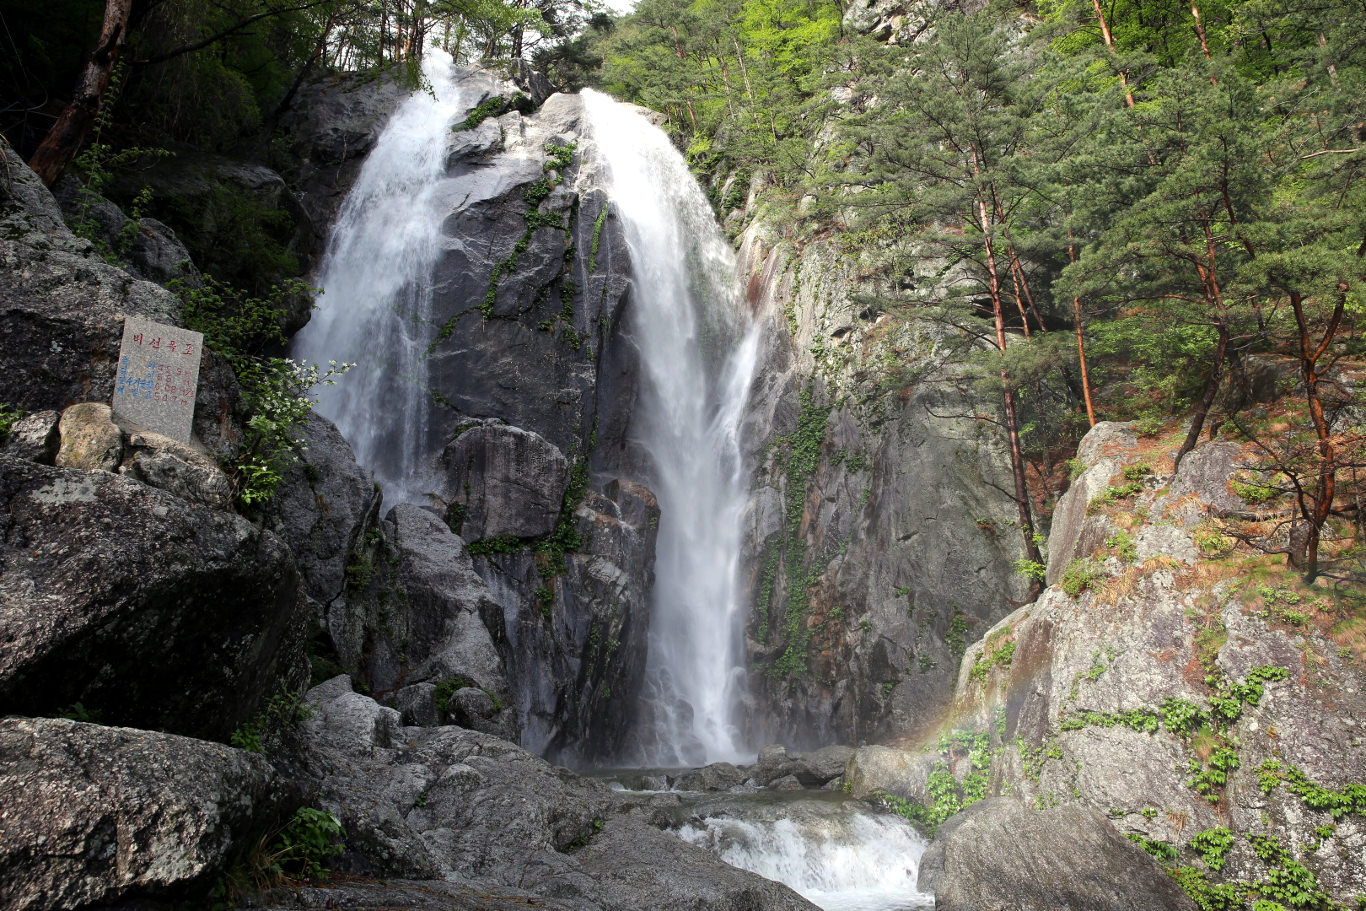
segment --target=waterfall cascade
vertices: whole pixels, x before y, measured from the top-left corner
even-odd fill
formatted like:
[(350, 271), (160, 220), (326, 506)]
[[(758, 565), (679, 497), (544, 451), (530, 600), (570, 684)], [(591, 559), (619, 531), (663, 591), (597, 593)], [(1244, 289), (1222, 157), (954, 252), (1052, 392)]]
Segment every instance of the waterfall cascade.
[(422, 502), (425, 489), (428, 426), (426, 348), (431, 336), (432, 270), (441, 251), (441, 224), (449, 209), (440, 193), (450, 123), (468, 107), (457, 85), (458, 74), (449, 55), (433, 47), (424, 54), (423, 73), (432, 91), (415, 91), (395, 112), (369, 154), (333, 228), (316, 283), (324, 292), (318, 311), (294, 340), (293, 354), (308, 361), (342, 360), (358, 364), (342, 386), (319, 390), (318, 411), (334, 422), (353, 448), (359, 462), (374, 471), (388, 502)]
[(644, 698), (647, 710), (639, 736), (643, 755), (632, 758), (657, 767), (740, 759), (747, 751), (738, 714), (746, 693), (741, 608), (736, 597), (741, 513), (747, 490), (738, 435), (758, 350), (758, 333), (750, 326), (739, 297), (733, 252), (686, 163), (664, 134), (631, 108), (596, 92), (582, 93), (591, 133), (609, 169), (609, 196), (624, 225), (632, 256), (632, 329), (640, 350), (642, 385), (636, 441), (649, 453), (653, 486), (661, 508)]
[(701, 808), (678, 832), (684, 840), (711, 849), (729, 863), (787, 885), (826, 911), (908, 911), (933, 908), (933, 897), (916, 891), (920, 858), (926, 843), (906, 821), (888, 814), (873, 814), (860, 802), (800, 796), (789, 800), (771, 799), (743, 806), (729, 805), (714, 815)]

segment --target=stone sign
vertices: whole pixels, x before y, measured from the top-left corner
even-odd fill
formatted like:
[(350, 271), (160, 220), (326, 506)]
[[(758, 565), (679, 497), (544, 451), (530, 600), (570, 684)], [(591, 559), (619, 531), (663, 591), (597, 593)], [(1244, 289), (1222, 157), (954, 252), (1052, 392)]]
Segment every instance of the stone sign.
[(121, 416), (153, 432), (162, 434), (183, 443), (190, 441), (203, 337), (200, 333), (131, 316), (126, 318), (112, 404), (113, 409)]

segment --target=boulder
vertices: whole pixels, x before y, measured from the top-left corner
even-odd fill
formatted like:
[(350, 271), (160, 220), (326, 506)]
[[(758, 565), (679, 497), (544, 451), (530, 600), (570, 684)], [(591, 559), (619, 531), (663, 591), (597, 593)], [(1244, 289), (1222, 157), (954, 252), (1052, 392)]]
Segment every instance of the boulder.
[(922, 804), (930, 802), (927, 786), (928, 776), (940, 759), (937, 753), (912, 751), (879, 745), (871, 745), (858, 748), (848, 763), (845, 779), (848, 793), (860, 799), (884, 793)]
[(452, 526), (467, 540), (474, 541), (506, 535), (519, 538), (539, 537), (555, 530), (568, 481), (569, 465), (562, 451), (536, 433), (505, 425), (480, 425), (462, 432), (441, 452), (440, 461), (448, 503), (447, 516)]
[(231, 509), (234, 493), (233, 483), (218, 465), (216, 459), (201, 451), (161, 434), (125, 426), (127, 434), (123, 461), (119, 469), (121, 473), (173, 494), (195, 505), (221, 509)]
[(123, 433), (113, 420), (110, 406), (101, 403), (85, 402), (67, 408), (62, 414), (59, 424), (60, 445), (54, 462), (58, 467), (91, 471), (97, 470), (112, 471), (117, 469), (123, 458)]
[(77, 701), (109, 722), (223, 739), (260, 709), (264, 701), (303, 672), (302, 648), (305, 626), (297, 611), (297, 574), (282, 540), (233, 514), (193, 508), (181, 498), (115, 474), (48, 467), (0, 455), (0, 650), (0, 712), (50, 714)]
[(302, 440), (304, 447), (299, 462), (290, 468), (275, 496), (265, 508), (267, 526), (289, 542), (298, 564), (305, 593), (323, 609), (341, 595), (346, 585), (345, 567), (366, 534), (376, 525), (382, 497), (370, 471), (358, 465), (351, 447), (331, 422), (315, 412), (310, 412), (303, 427)]
[[(813, 907), (785, 887), (727, 865), (715, 856), (651, 825), (635, 807), (635, 798), (553, 766), (510, 742), (459, 727), (403, 728), (399, 714), (349, 690), (349, 680), (341, 676), (309, 692), (307, 699), (315, 714), (303, 724), (307, 778), (321, 805), (343, 819), (347, 849), (340, 859), (343, 869), (369, 876), (443, 879), (472, 891), (498, 896), (508, 889), (525, 890), (537, 905), (543, 895), (576, 907), (650, 911), (809, 911)], [(336, 907), (362, 907), (357, 898), (338, 891)], [(401, 901), (384, 897), (384, 886), (375, 885), (371, 894), (378, 901)]]
[(13, 424), (5, 439), (3, 451), (11, 457), (50, 465), (54, 463), (60, 445), (59, 421), (61, 416), (54, 410), (45, 410), (28, 415)]
[(1133, 911), (1194, 911), (1195, 905), (1142, 848), (1121, 836), (1099, 813), (1073, 805), (1038, 812), (1008, 798), (989, 798), (948, 819), (921, 859), (917, 889), (935, 894), (935, 911)]
[(810, 753), (788, 754), (785, 748), (779, 745), (768, 745), (761, 749), (753, 770), (756, 781), (763, 786), (775, 787), (779, 780), (789, 778), (798, 781), (802, 787), (821, 787), (844, 774), (846, 766), (855, 754), (854, 748), (840, 745), (831, 745)]
[(746, 773), (729, 762), (718, 762), (680, 774), (673, 784), (678, 790), (701, 791), (724, 791), (743, 783), (747, 777)]
[(276, 777), (264, 757), (216, 744), (173, 735), (48, 718), (0, 718), (0, 808), (0, 907), (13, 911), (104, 906), (128, 897), (197, 899), (205, 903), (213, 878), (298, 797)]

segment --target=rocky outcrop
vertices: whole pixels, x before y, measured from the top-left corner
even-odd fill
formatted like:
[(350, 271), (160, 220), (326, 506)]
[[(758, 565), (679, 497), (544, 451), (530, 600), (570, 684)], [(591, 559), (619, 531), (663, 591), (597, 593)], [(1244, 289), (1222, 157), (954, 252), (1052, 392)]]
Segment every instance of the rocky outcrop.
[[(636, 385), (636, 354), (625, 315), (629, 296), (629, 256), (616, 219), (608, 210), (591, 137), (584, 135), (579, 98), (553, 94), (533, 113), (526, 105), (449, 133), (445, 179), (435, 187), (448, 211), (435, 271), (426, 360), (426, 444), (417, 441), (417, 463), (431, 469), (432, 485), (422, 491), (459, 537), (437, 528), (427, 545), (364, 539), (347, 569), (355, 590), (330, 602), (328, 628), (342, 665), (381, 695), (393, 694), (412, 719), (440, 717), (433, 694), (419, 684), (467, 678), (473, 683), (440, 700), (472, 723), (486, 700), (515, 709), (528, 745), (567, 757), (600, 756), (626, 734), (643, 667), (656, 510), (643, 459), (629, 442)], [(498, 681), (481, 668), (427, 667), (428, 651), (406, 633), (416, 614), (402, 603), (381, 604), (386, 592), (405, 589), (387, 565), (404, 547), (465, 548), (498, 608), (476, 612), (503, 662)], [(301, 183), (306, 207), (328, 209), (321, 196), (349, 185), (350, 173), (397, 99), (383, 80), (371, 86), (310, 90), (298, 100), (290, 141), (313, 157), (291, 177)], [(485, 72), (461, 70), (457, 90), (467, 106), (517, 95), (517, 87)], [(460, 602), (463, 589), (445, 595)]]
[(201, 278), (188, 249), (167, 225), (151, 217), (132, 219), (111, 201), (87, 188), (72, 173), (66, 173), (56, 183), (53, 190), (66, 222), (80, 227), (106, 259), (116, 260), (134, 277), (164, 285), (176, 279), (197, 285)]
[(310, 251), (314, 258), (324, 252), (328, 231), (387, 118), (411, 90), (401, 85), (390, 72), (376, 76), (369, 74), (336, 74), (304, 84), (281, 121), (282, 148), (286, 150), (276, 165), (297, 195), (312, 228)]
[(757, 464), (755, 490), (747, 510), (745, 555), (750, 608), (747, 637), (757, 708), (753, 726), (761, 738), (798, 746), (915, 736), (933, 727), (950, 700), (956, 667), (966, 645), (1020, 603), (1025, 583), (1010, 565), (1023, 553), (1010, 501), (998, 491), (1010, 485), (1002, 443), (966, 417), (987, 406), (959, 392), (941, 353), (936, 329), (859, 302), (877, 289), (832, 242), (813, 242), (799, 249), (770, 239), (758, 222), (744, 233), (740, 261), (751, 306), (763, 321), (765, 354), (756, 371), (747, 430), (751, 457)]
[(519, 428), (499, 425), (481, 425), (460, 433), (439, 456), (451, 500), (446, 517), (456, 531), (472, 540), (506, 536), (525, 538), (545, 536), (554, 530), (569, 479), (569, 465), (562, 452), (539, 435)]
[(109, 472), (53, 468), (0, 455), (0, 498), (4, 544), (0, 554), (0, 682), (0, 711), (47, 715), (78, 702), (108, 722), (224, 739), (283, 686), (300, 681), (305, 626), (297, 610), (297, 575), (290, 552), (277, 537), (230, 513), (194, 508), (176, 496)]
[[(309, 780), (315, 784), (321, 805), (342, 817), (346, 833), (345, 868), (368, 875), (448, 879), (466, 890), (495, 895), (529, 895), (573, 908), (684, 909), (807, 911), (813, 907), (787, 888), (739, 870), (661, 830), (640, 795), (627, 795), (552, 766), (514, 745), (482, 733), (456, 728), (404, 728), (398, 713), (354, 693), (343, 676), (312, 690), (308, 697), (315, 716), (304, 724)], [(362, 900), (394, 902), (383, 886), (354, 894), (344, 885), (328, 896), (334, 907), (363, 907)], [(416, 891), (413, 883), (398, 883), (394, 894)], [(309, 899), (324, 905), (325, 888)], [(664, 804), (676, 805), (676, 798), (659, 795)]]
[(1195, 911), (1195, 905), (1140, 847), (1120, 836), (1101, 814), (1074, 805), (1037, 812), (1009, 798), (993, 798), (976, 804), (948, 821), (920, 860), (918, 889), (935, 895), (935, 911), (1131, 911), (1137, 907), (1154, 911)]
[[(62, 221), (56, 202), (34, 174), (6, 147), (8, 182), (0, 181), (0, 322), (0, 345), (4, 346), (6, 371), (0, 372), (0, 400), (28, 412), (61, 411), (75, 402), (108, 402), (112, 397), (124, 315), (134, 315), (172, 324), (179, 322), (180, 303), (174, 295), (152, 282), (140, 280), (99, 258), (91, 242), (75, 237)], [(235, 377), (222, 359), (207, 351), (201, 363), (193, 426), (194, 435), (214, 454), (222, 458), (234, 455), (242, 436), (242, 407)]]
[(946, 741), (924, 753), (907, 754), (881, 777), (850, 771), (862, 792), (888, 791), (934, 809), (941, 799), (925, 783), (946, 771), (978, 792), (1007, 792), (1038, 807), (1074, 806), (1105, 815), (1113, 828), (1144, 846), (1178, 875), (1194, 896), (1215, 887), (1276, 901), (1276, 883), (1293, 878), (1310, 902), (1346, 901), (1366, 890), (1359, 855), (1366, 843), (1366, 680), (1330, 588), (1304, 585), (1279, 557), (1236, 551), (1221, 515), (1246, 523), (1277, 514), (1284, 503), (1249, 504), (1238, 494), (1239, 473), (1249, 457), (1238, 444), (1215, 442), (1193, 450), (1173, 476), (1170, 461), (1178, 441), (1140, 438), (1129, 427), (1099, 424), (1078, 451), (1080, 474), (1058, 507), (1051, 543), (1050, 577), (1059, 579), (1037, 602), (1010, 614), (967, 650), (954, 698), (956, 723), (972, 746), (972, 756)]
[(278, 780), (265, 758), (216, 744), (177, 736), (55, 719), (0, 718), (0, 819), (0, 906), (10, 911), (102, 907), (127, 899), (204, 899), (216, 874), (297, 799), (289, 786)]
[(311, 412), (302, 428), (300, 461), (289, 469), (277, 493), (265, 510), (268, 527), (289, 543), (299, 566), (304, 593), (314, 603), (313, 612), (318, 618), (345, 591), (347, 563), (364, 543), (364, 538), (376, 525), (382, 497), (371, 472), (359, 466), (348, 443), (330, 421)]

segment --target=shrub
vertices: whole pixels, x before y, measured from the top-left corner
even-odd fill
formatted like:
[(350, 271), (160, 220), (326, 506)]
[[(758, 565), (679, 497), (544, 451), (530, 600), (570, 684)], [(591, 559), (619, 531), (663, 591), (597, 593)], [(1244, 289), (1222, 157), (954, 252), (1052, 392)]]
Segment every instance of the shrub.
[(1065, 569), (1059, 583), (1065, 593), (1074, 598), (1079, 597), (1081, 593), (1091, 587), (1103, 574), (1099, 566), (1090, 560), (1078, 558), (1071, 561)]

